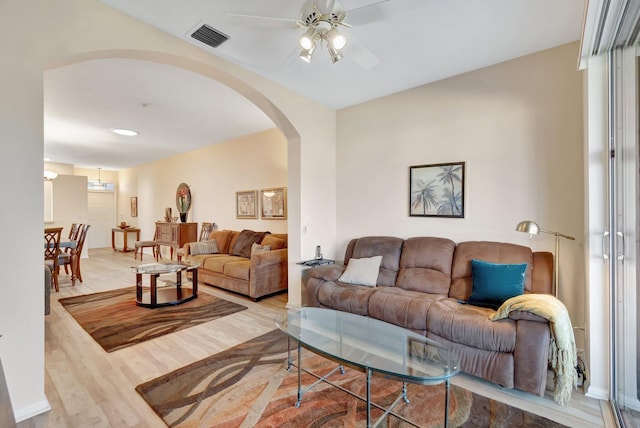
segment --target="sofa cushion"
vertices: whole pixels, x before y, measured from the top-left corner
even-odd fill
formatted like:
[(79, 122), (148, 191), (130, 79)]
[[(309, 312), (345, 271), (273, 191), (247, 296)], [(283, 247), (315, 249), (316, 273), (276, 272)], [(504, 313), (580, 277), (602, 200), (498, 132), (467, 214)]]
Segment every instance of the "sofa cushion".
[(358, 259), (352, 258), (348, 261), (347, 267), (339, 279), (339, 281), (351, 284), (375, 287), (380, 269), (380, 264), (383, 256), (375, 256), (371, 257)]
[(476, 259), (494, 263), (515, 264), (526, 263), (528, 266), (526, 271), (524, 287), (526, 293), (532, 291), (532, 277), (533, 255), (531, 248), (514, 244), (495, 242), (481, 241), (475, 242), (469, 241), (459, 243), (455, 249), (452, 267), (452, 283), (449, 293), (449, 297), (460, 300), (467, 301), (472, 291), (472, 275), (471, 260)]
[(255, 243), (253, 243), (251, 249), (251, 257), (255, 254), (260, 253), (267, 252), (271, 250), (271, 247), (268, 245), (262, 245)]
[(286, 241), (283, 239), (275, 236), (271, 234), (267, 234), (263, 239), (261, 243), (261, 245), (265, 246), (269, 246), (272, 250), (278, 250), (286, 247)]
[(396, 286), (404, 289), (444, 295), (448, 294), (451, 282), (451, 267), (456, 244), (450, 239), (430, 237), (417, 237), (405, 240), (403, 246)]
[(478, 260), (472, 260), (472, 294), (466, 303), (496, 309), (509, 298), (523, 294), (524, 290), (524, 281), (527, 264), (507, 264), (491, 263)]
[(358, 286), (342, 283), (326, 282), (321, 285), (317, 291), (317, 300), (323, 306), (337, 310), (367, 316), (368, 314), (368, 304), (370, 296), (376, 291), (376, 288)]
[(352, 240), (348, 246), (345, 255), (345, 264), (351, 258), (363, 258), (381, 255), (382, 259), (380, 271), (377, 281), (377, 285), (382, 286), (394, 286), (395, 284), (399, 268), (400, 259), (403, 243), (403, 239), (392, 237), (365, 237)]
[(211, 271), (219, 273), (224, 273), (224, 267), (226, 263), (247, 260), (247, 259), (240, 257), (220, 254), (217, 258), (215, 254), (206, 258), (205, 258), (201, 265), (203, 269), (211, 270)]
[(227, 276), (244, 280), (249, 280), (250, 272), (250, 261), (245, 259), (241, 260), (225, 262), (223, 269), (223, 273)]
[(219, 253), (216, 240), (209, 240), (202, 242), (194, 242), (190, 243), (189, 251), (191, 255), (210, 254), (214, 254)]
[(381, 287), (369, 298), (369, 316), (406, 328), (425, 334), (427, 327), (427, 315), (430, 307), (433, 303), (445, 298), (446, 296), (401, 289), (396, 287)]
[(251, 248), (254, 243), (260, 243), (268, 232), (257, 232), (250, 230), (245, 230), (241, 231), (230, 252), (231, 255), (239, 256), (241, 257), (250, 258), (251, 254)]
[(229, 254), (229, 243), (232, 231), (230, 230), (222, 230), (220, 231), (212, 231), (209, 236), (209, 240), (215, 240), (217, 245), (219, 253)]
[(511, 352), (515, 351), (516, 335), (516, 324), (511, 318), (498, 321), (491, 321), (489, 317), (495, 313), (492, 309), (460, 303), (456, 299), (447, 298), (432, 304), (429, 308), (427, 323), (429, 332), (450, 341), (475, 348), (500, 352)]

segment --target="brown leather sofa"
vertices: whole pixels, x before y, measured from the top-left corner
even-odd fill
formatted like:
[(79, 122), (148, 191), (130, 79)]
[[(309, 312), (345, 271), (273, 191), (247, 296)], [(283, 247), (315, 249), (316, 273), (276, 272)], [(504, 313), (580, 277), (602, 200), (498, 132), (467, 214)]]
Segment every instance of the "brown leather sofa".
[[(264, 232), (222, 230), (210, 232), (209, 241), (215, 240), (218, 252), (214, 254), (192, 254), (192, 247), (195, 243), (185, 244), (182, 249), (185, 260), (199, 263), (198, 274), (199, 281), (220, 288), (248, 296), (256, 301), (266, 296), (286, 290), (288, 286), (287, 234), (272, 234)], [(261, 235), (257, 244), (270, 247), (269, 251), (240, 255), (242, 251), (236, 244), (243, 241), (243, 233), (256, 237)]]
[(462, 242), (457, 245), (449, 239), (430, 237), (418, 237), (406, 239), (391, 237), (365, 237), (351, 240), (346, 249), (345, 266), (350, 258), (363, 258), (381, 255), (382, 259), (376, 286), (370, 287), (345, 283), (338, 280), (345, 269), (342, 265), (325, 265), (311, 269), (307, 286), (307, 305), (334, 309), (369, 316), (413, 330), (449, 347), (460, 355), (461, 371), (509, 388), (513, 388), (543, 396), (546, 386), (550, 333), (548, 321), (531, 313), (519, 311), (511, 313), (508, 319), (497, 321), (488, 320), (495, 310), (465, 303), (472, 291), (471, 259), (497, 263), (528, 263), (525, 278), (525, 293), (552, 293), (553, 255), (547, 252), (532, 252), (530, 248), (513, 244), (494, 242)]

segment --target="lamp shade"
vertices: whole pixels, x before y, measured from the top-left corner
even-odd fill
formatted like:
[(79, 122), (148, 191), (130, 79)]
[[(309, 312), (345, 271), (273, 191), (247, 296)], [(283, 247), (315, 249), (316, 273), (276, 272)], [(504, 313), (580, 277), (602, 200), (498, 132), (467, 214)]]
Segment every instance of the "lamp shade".
[(316, 33), (315, 29), (311, 28), (304, 33), (300, 36), (299, 40), (299, 44), (303, 49), (308, 50), (312, 48), (315, 44), (315, 40), (314, 40)]
[(346, 36), (339, 32), (334, 26), (327, 34), (327, 39), (336, 50), (343, 49), (346, 44)]
[(532, 234), (530, 235), (538, 235), (540, 232), (540, 228), (536, 222), (532, 221), (522, 221), (518, 223), (516, 227), (516, 231)]
[(314, 50), (315, 50), (315, 45), (308, 49), (304, 50), (300, 53), (299, 57), (303, 60), (308, 63), (310, 63), (312, 59)]

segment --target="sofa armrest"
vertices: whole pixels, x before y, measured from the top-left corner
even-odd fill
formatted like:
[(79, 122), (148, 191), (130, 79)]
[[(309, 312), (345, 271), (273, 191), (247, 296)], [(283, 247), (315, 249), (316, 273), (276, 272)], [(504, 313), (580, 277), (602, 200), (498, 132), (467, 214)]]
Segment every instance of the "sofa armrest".
[(313, 268), (309, 271), (309, 277), (325, 281), (337, 281), (340, 277), (344, 271), (346, 267), (342, 265), (331, 264), (327, 265), (318, 266)]
[(549, 349), (551, 333), (549, 326), (549, 322), (544, 318), (538, 317), (542, 322), (528, 318), (536, 316), (522, 311), (523, 318), (516, 320), (516, 344), (514, 352), (514, 387), (521, 390), (543, 397), (546, 387), (548, 367)]
[(178, 254), (182, 253), (181, 256), (186, 256), (190, 255), (190, 243), (185, 243), (182, 248), (178, 249), (177, 252)]
[(525, 320), (539, 322), (548, 324), (548, 320), (540, 316), (528, 311), (516, 310), (509, 313), (509, 318), (516, 321)]
[(250, 260), (249, 291), (249, 297), (257, 300), (264, 296), (283, 290), (287, 289), (288, 283), (288, 249), (283, 249), (264, 252), (254, 254)]
[(270, 251), (260, 252), (253, 255), (250, 257), (252, 268), (258, 269), (262, 266), (268, 266), (282, 263), (286, 263), (288, 259), (288, 253), (286, 248), (283, 249)]

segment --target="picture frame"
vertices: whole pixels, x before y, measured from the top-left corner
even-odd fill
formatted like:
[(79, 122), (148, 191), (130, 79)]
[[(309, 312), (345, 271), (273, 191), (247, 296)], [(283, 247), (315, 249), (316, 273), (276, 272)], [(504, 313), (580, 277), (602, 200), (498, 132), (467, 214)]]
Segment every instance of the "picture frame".
[(261, 211), (261, 218), (264, 219), (281, 220), (287, 218), (287, 198), (285, 186), (280, 188), (263, 189), (260, 191)]
[(257, 190), (251, 190), (249, 191), (240, 191), (236, 192), (236, 218), (241, 219), (257, 219)]
[(436, 164), (411, 166), (409, 172), (409, 216), (417, 217), (465, 218), (465, 172), (466, 166), (465, 162), (452, 162)]
[(137, 217), (138, 215), (138, 200), (137, 196), (135, 197), (131, 197), (131, 203), (130, 201), (131, 207), (131, 217)]

